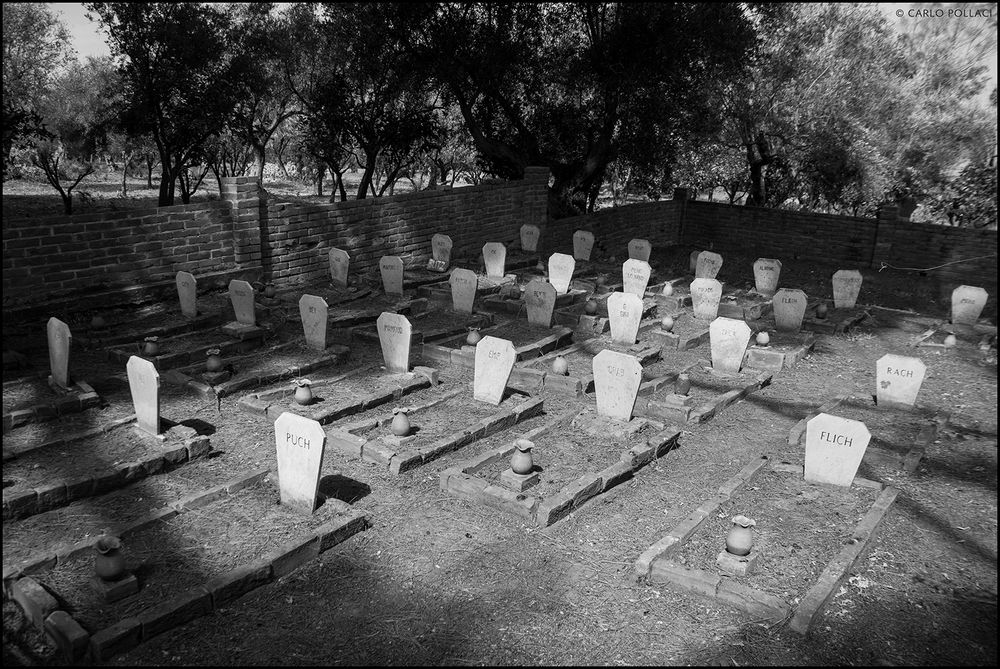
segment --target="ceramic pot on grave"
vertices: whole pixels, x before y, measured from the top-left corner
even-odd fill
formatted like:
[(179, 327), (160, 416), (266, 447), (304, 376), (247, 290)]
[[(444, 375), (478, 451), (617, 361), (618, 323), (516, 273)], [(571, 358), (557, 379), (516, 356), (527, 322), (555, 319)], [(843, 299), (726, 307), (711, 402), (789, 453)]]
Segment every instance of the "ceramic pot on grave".
[(144, 354), (150, 356), (154, 356), (158, 354), (160, 350), (157, 337), (146, 337), (143, 352)]
[(674, 324), (674, 320), (672, 316), (666, 315), (661, 320), (661, 327), (663, 331), (668, 332), (672, 331)]
[(686, 395), (690, 392), (691, 384), (689, 375), (686, 373), (680, 373), (675, 383), (675, 394), (680, 395)]
[(671, 283), (668, 282), (664, 284), (662, 291), (662, 295), (668, 297), (673, 295), (674, 289)]
[(553, 373), (560, 376), (568, 374), (568, 363), (564, 357), (560, 355), (553, 360), (552, 369)]
[(295, 390), (294, 398), (297, 403), (304, 406), (309, 404), (313, 400), (313, 395), (309, 383), (299, 382)]
[(266, 284), (264, 291), (264, 296), (268, 298), (274, 298), (276, 294), (276, 290), (273, 284)]
[(816, 307), (815, 314), (818, 319), (825, 319), (828, 314), (828, 308), (825, 303), (821, 303)]
[(529, 439), (516, 439), (514, 443), (515, 449), (511, 457), (510, 464), (512, 470), (515, 474), (524, 475), (531, 473), (533, 469), (533, 457), (531, 451), (534, 445)]
[(587, 300), (585, 304), (584, 310), (587, 315), (596, 315), (598, 308), (598, 302), (592, 298)]
[(411, 426), (407, 416), (404, 410), (400, 408), (395, 408), (393, 411), (394, 415), (390, 427), (392, 434), (400, 437), (408, 435), (411, 428)]
[(125, 558), (121, 548), (121, 541), (116, 537), (108, 535), (102, 535), (95, 543), (95, 572), (103, 581), (116, 581), (122, 578), (126, 571)]
[(211, 349), (207, 352), (206, 365), (206, 370), (209, 372), (217, 372), (221, 370), (223, 366), (223, 362), (218, 349)]
[(733, 517), (733, 525), (726, 538), (726, 551), (734, 555), (741, 556), (749, 555), (752, 547), (753, 539), (752, 527), (756, 524), (754, 520), (741, 515)]
[(481, 340), (482, 336), (480, 335), (479, 328), (474, 328), (470, 327), (466, 340), (467, 344), (474, 346)]

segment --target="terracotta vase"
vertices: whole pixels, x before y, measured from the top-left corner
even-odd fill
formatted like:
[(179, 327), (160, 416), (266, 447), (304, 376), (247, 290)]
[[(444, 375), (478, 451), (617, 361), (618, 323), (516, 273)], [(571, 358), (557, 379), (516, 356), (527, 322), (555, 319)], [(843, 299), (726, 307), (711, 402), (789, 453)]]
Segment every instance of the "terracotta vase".
[(311, 388), (308, 384), (297, 385), (295, 392), (294, 398), (297, 403), (301, 405), (307, 405), (312, 401), (313, 397)]
[(146, 355), (150, 356), (154, 356), (158, 354), (160, 350), (159, 345), (157, 341), (151, 341), (147, 340), (144, 345), (143, 352)]
[(674, 320), (671, 316), (667, 315), (661, 319), (661, 326), (662, 330), (666, 332), (670, 332), (674, 325)]
[(474, 346), (482, 339), (482, 337), (479, 332), (479, 328), (469, 328), (469, 332), (466, 339), (467, 344)]
[(554, 374), (559, 375), (568, 375), (568, 363), (564, 357), (560, 355), (556, 357), (553, 361), (552, 366), (552, 370)]
[(594, 315), (597, 313), (598, 307), (597, 301), (593, 299), (588, 299), (585, 305), (585, 313), (588, 315)]
[(264, 296), (268, 298), (273, 298), (276, 294), (276, 289), (271, 283), (265, 286), (264, 292)]
[(674, 289), (671, 283), (668, 282), (664, 284), (662, 291), (662, 295), (668, 297), (673, 295)]
[(533, 459), (531, 450), (535, 444), (527, 439), (518, 439), (514, 441), (515, 449), (511, 457), (510, 464), (511, 468), (515, 474), (523, 475), (531, 473), (533, 469)]
[(687, 395), (691, 389), (691, 384), (689, 375), (685, 373), (680, 373), (675, 383), (675, 394), (682, 395)]
[(125, 559), (121, 549), (121, 541), (116, 537), (105, 535), (99, 538), (94, 544), (96, 552), (95, 559), (95, 572), (103, 581), (118, 581), (125, 573)]
[(209, 372), (217, 372), (221, 370), (223, 366), (223, 362), (219, 354), (209, 354), (206, 359), (206, 370)]
[(770, 339), (769, 333), (765, 331), (760, 331), (756, 336), (756, 342), (759, 346), (763, 347), (767, 347), (769, 345)]
[(753, 541), (753, 535), (752, 528), (755, 524), (754, 521), (743, 516), (736, 516), (733, 520), (733, 525), (726, 538), (726, 549), (729, 553), (740, 556), (744, 556), (750, 553)]
[(390, 428), (393, 435), (402, 437), (407, 435), (411, 429), (411, 425), (405, 412), (399, 408), (393, 410), (394, 416), (392, 420)]
[(817, 319), (825, 319), (828, 314), (828, 306), (824, 303), (820, 303), (816, 308), (815, 312)]
[(954, 347), (957, 343), (957, 339), (954, 334), (950, 334), (945, 337), (943, 342), (944, 346), (949, 348)]

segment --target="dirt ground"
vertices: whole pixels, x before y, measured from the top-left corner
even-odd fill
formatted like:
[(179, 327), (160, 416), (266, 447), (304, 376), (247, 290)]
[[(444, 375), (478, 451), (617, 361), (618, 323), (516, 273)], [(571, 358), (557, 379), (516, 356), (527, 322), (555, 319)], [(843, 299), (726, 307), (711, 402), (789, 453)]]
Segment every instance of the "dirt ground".
[[(402, 475), (330, 452), (327, 461), (354, 506), (371, 514), (372, 526), (274, 584), (256, 590), (222, 610), (165, 633), (112, 661), (111, 665), (211, 664), (538, 665), (995, 665), (997, 658), (997, 350), (980, 351), (976, 341), (962, 341), (953, 349), (907, 346), (930, 322), (947, 318), (950, 288), (930, 275), (865, 270), (860, 304), (918, 312), (925, 317), (872, 308), (870, 318), (846, 335), (822, 335), (810, 357), (776, 375), (771, 384), (702, 425), (686, 425), (677, 448), (555, 525), (540, 530), (513, 516), (441, 492), (439, 472), (580, 404), (578, 399), (545, 396), (545, 413), (483, 444), (471, 445)], [(716, 601), (635, 580), (633, 561), (744, 466), (762, 455), (794, 462), (802, 460), (802, 446), (788, 446), (788, 432), (799, 420), (839, 393), (869, 399), (875, 388), (875, 361), (886, 353), (919, 356), (929, 368), (917, 402), (922, 409), (952, 416), (914, 473), (864, 465), (860, 474), (899, 488), (900, 494), (864, 555), (804, 638), (781, 624), (764, 624)], [(172, 420), (193, 416), (209, 429), (216, 455), (147, 481), (141, 499), (158, 505), (252, 469), (276, 465), (270, 422), (238, 411), (239, 392), (217, 405), (165, 384), (162, 414)], [(96, 500), (69, 506), (61, 514), (4, 524), (4, 553), (23, 540), (38, 546), (79, 539), (90, 527), (117, 517), (121, 506)], [(94, 416), (96, 424), (131, 412), (124, 372), (94, 353), (74, 354), (72, 365), (108, 401)], [(55, 651), (25, 622), (16, 605), (4, 600), (4, 663), (58, 665)], [(800, 515), (784, 525), (763, 507), (759, 529), (773, 546), (824, 545), (830, 537), (791, 536), (815, 526), (816, 504), (796, 503), (781, 508)], [(809, 296), (829, 297), (832, 268), (785, 260), (780, 285), (803, 288)], [(752, 259), (727, 254), (719, 279), (742, 288), (752, 283)], [(682, 275), (692, 248), (656, 250), (651, 261), (663, 276)], [(354, 340), (351, 358), (330, 375), (379, 361), (378, 344)], [(442, 365), (440, 393), (472, 382), (472, 370)], [(878, 439), (894, 444), (892, 425), (879, 428)], [(780, 575), (766, 571), (769, 586), (783, 593)], [(995, 323), (996, 301), (992, 295), (985, 314)], [(794, 592), (800, 575), (792, 573), (785, 590)], [(738, 507), (732, 511), (755, 517), (753, 508)], [(794, 549), (779, 564), (794, 566)]]

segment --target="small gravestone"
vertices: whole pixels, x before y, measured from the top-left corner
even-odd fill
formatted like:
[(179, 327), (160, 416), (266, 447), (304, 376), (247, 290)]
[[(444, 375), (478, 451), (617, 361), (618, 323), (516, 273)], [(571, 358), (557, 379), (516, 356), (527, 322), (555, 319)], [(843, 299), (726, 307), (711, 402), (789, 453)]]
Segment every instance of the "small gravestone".
[(699, 255), (702, 251), (696, 250), (692, 251), (689, 257), (689, 270), (691, 274), (695, 274), (697, 269), (697, 264)]
[(861, 273), (857, 270), (839, 270), (834, 274), (832, 279), (834, 306), (837, 309), (850, 309), (855, 307), (863, 279)]
[(126, 370), (136, 416), (136, 425), (141, 432), (156, 436), (160, 434), (160, 377), (153, 362), (137, 356), (131, 356), (127, 362)]
[(254, 299), (255, 295), (253, 287), (247, 282), (242, 280), (232, 280), (229, 285), (229, 293), (231, 302), (234, 310), (237, 324), (248, 326), (255, 326), (255, 304)]
[(476, 273), (471, 270), (461, 268), (457, 268), (452, 271), (449, 281), (451, 288), (454, 311), (471, 314), (473, 311), (478, 285), (478, 277)]
[(713, 370), (731, 374), (735, 374), (739, 372), (751, 335), (751, 329), (744, 321), (725, 317), (718, 317), (710, 324), (709, 329), (712, 364)]
[(754, 262), (753, 266), (755, 281), (755, 287), (758, 294), (767, 297), (772, 297), (777, 290), (782, 264), (779, 260), (773, 259), (760, 258)]
[(50, 382), (61, 389), (69, 389), (70, 385), (69, 368), (69, 360), (72, 336), (68, 325), (52, 316), (47, 323), (47, 337), (50, 366)]
[(540, 279), (535, 279), (527, 285), (524, 295), (528, 322), (532, 325), (547, 327), (551, 327), (557, 291), (550, 283)]
[(645, 295), (645, 292), (648, 285), (651, 273), (651, 267), (647, 261), (636, 259), (629, 259), (623, 263), (623, 292), (634, 294), (641, 298)]
[(386, 367), (390, 373), (404, 373), (409, 371), (410, 352), (412, 336), (412, 326), (404, 315), (384, 311), (377, 319), (377, 329)]
[(955, 288), (952, 294), (952, 324), (976, 325), (985, 305), (989, 295), (985, 288), (965, 285)]
[(403, 262), (399, 257), (393, 256), (383, 256), (380, 260), (379, 264), (383, 285), (383, 289), (386, 295), (403, 295)]
[(645, 239), (640, 239), (636, 238), (631, 240), (628, 244), (628, 250), (629, 258), (648, 262), (650, 257), (652, 248), (650, 242)]
[(195, 318), (197, 315), (196, 299), (197, 295), (197, 283), (195, 278), (191, 273), (183, 271), (179, 271), (176, 276), (176, 284), (182, 315), (187, 318)]
[(805, 456), (804, 479), (810, 482), (830, 484), (849, 487), (853, 481), (866, 450), (871, 436), (866, 426), (861, 422), (822, 413), (807, 422)]
[(630, 421), (642, 377), (642, 364), (633, 356), (606, 349), (601, 351), (593, 358), (592, 367), (598, 415), (622, 421)]
[(580, 260), (589, 261), (591, 257), (591, 253), (594, 245), (594, 236), (592, 232), (581, 230), (577, 230), (573, 236), (573, 255), (576, 260)]
[(549, 281), (560, 294), (568, 292), (569, 288), (575, 268), (576, 259), (568, 254), (554, 253), (550, 256), (548, 265), (549, 273)]
[(311, 514), (316, 510), (320, 476), (326, 441), (326, 434), (319, 422), (291, 412), (284, 412), (274, 421), (280, 500), (281, 504), (307, 515)]
[(707, 278), (696, 278), (691, 282), (689, 290), (691, 294), (693, 314), (696, 319), (707, 320), (713, 320), (717, 317), (722, 294), (722, 285), (718, 280)]
[(437, 272), (442, 272), (446, 271), (450, 264), (450, 260), (453, 244), (449, 235), (438, 233), (433, 235), (431, 239), (432, 253), (432, 257), (428, 262), (428, 269)]
[(505, 270), (506, 252), (506, 248), (504, 244), (497, 242), (489, 242), (484, 245), (482, 250), (486, 271), (486, 276), (490, 278), (503, 278)]
[(328, 254), (329, 262), (329, 266), (332, 282), (337, 286), (346, 288), (348, 285), (348, 275), (350, 260), (349, 254), (344, 250), (337, 248), (331, 248)]
[(696, 278), (704, 278), (715, 279), (723, 263), (723, 259), (721, 255), (710, 251), (702, 251), (698, 256), (695, 273)]
[(523, 224), (520, 229), (520, 238), (522, 251), (532, 253), (536, 252), (539, 239), (540, 239), (540, 230), (537, 225), (529, 224)]
[(641, 298), (631, 293), (615, 292), (607, 298), (607, 306), (612, 342), (627, 345), (635, 344), (643, 309), (643, 302)]
[(305, 339), (307, 346), (315, 350), (324, 351), (326, 347), (328, 311), (328, 305), (323, 298), (312, 295), (304, 294), (299, 301), (300, 318), (303, 326)]
[(901, 407), (908, 408), (914, 405), (926, 372), (926, 366), (919, 358), (888, 354), (878, 360), (876, 364), (877, 370), (876, 389), (877, 405), (885, 407)]
[(511, 341), (491, 336), (485, 336), (476, 344), (474, 378), (474, 399), (495, 405), (499, 405), (502, 400), (505, 389), (516, 359), (516, 351)]
[(773, 311), (776, 330), (783, 332), (796, 332), (800, 330), (808, 302), (807, 296), (802, 290), (782, 288), (776, 292), (772, 299)]

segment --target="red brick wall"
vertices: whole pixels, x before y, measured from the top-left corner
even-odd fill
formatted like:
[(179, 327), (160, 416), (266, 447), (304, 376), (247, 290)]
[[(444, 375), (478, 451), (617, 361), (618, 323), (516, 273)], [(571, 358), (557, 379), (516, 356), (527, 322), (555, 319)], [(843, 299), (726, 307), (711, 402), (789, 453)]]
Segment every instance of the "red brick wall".
[(646, 239), (655, 247), (679, 243), (682, 204), (673, 200), (641, 203), (601, 210), (592, 214), (549, 221), (543, 230), (541, 246), (549, 252), (560, 252), (569, 254), (573, 252), (572, 237), (576, 230), (587, 230), (595, 235), (594, 258), (610, 254), (623, 259), (628, 259), (628, 242), (634, 238)]

